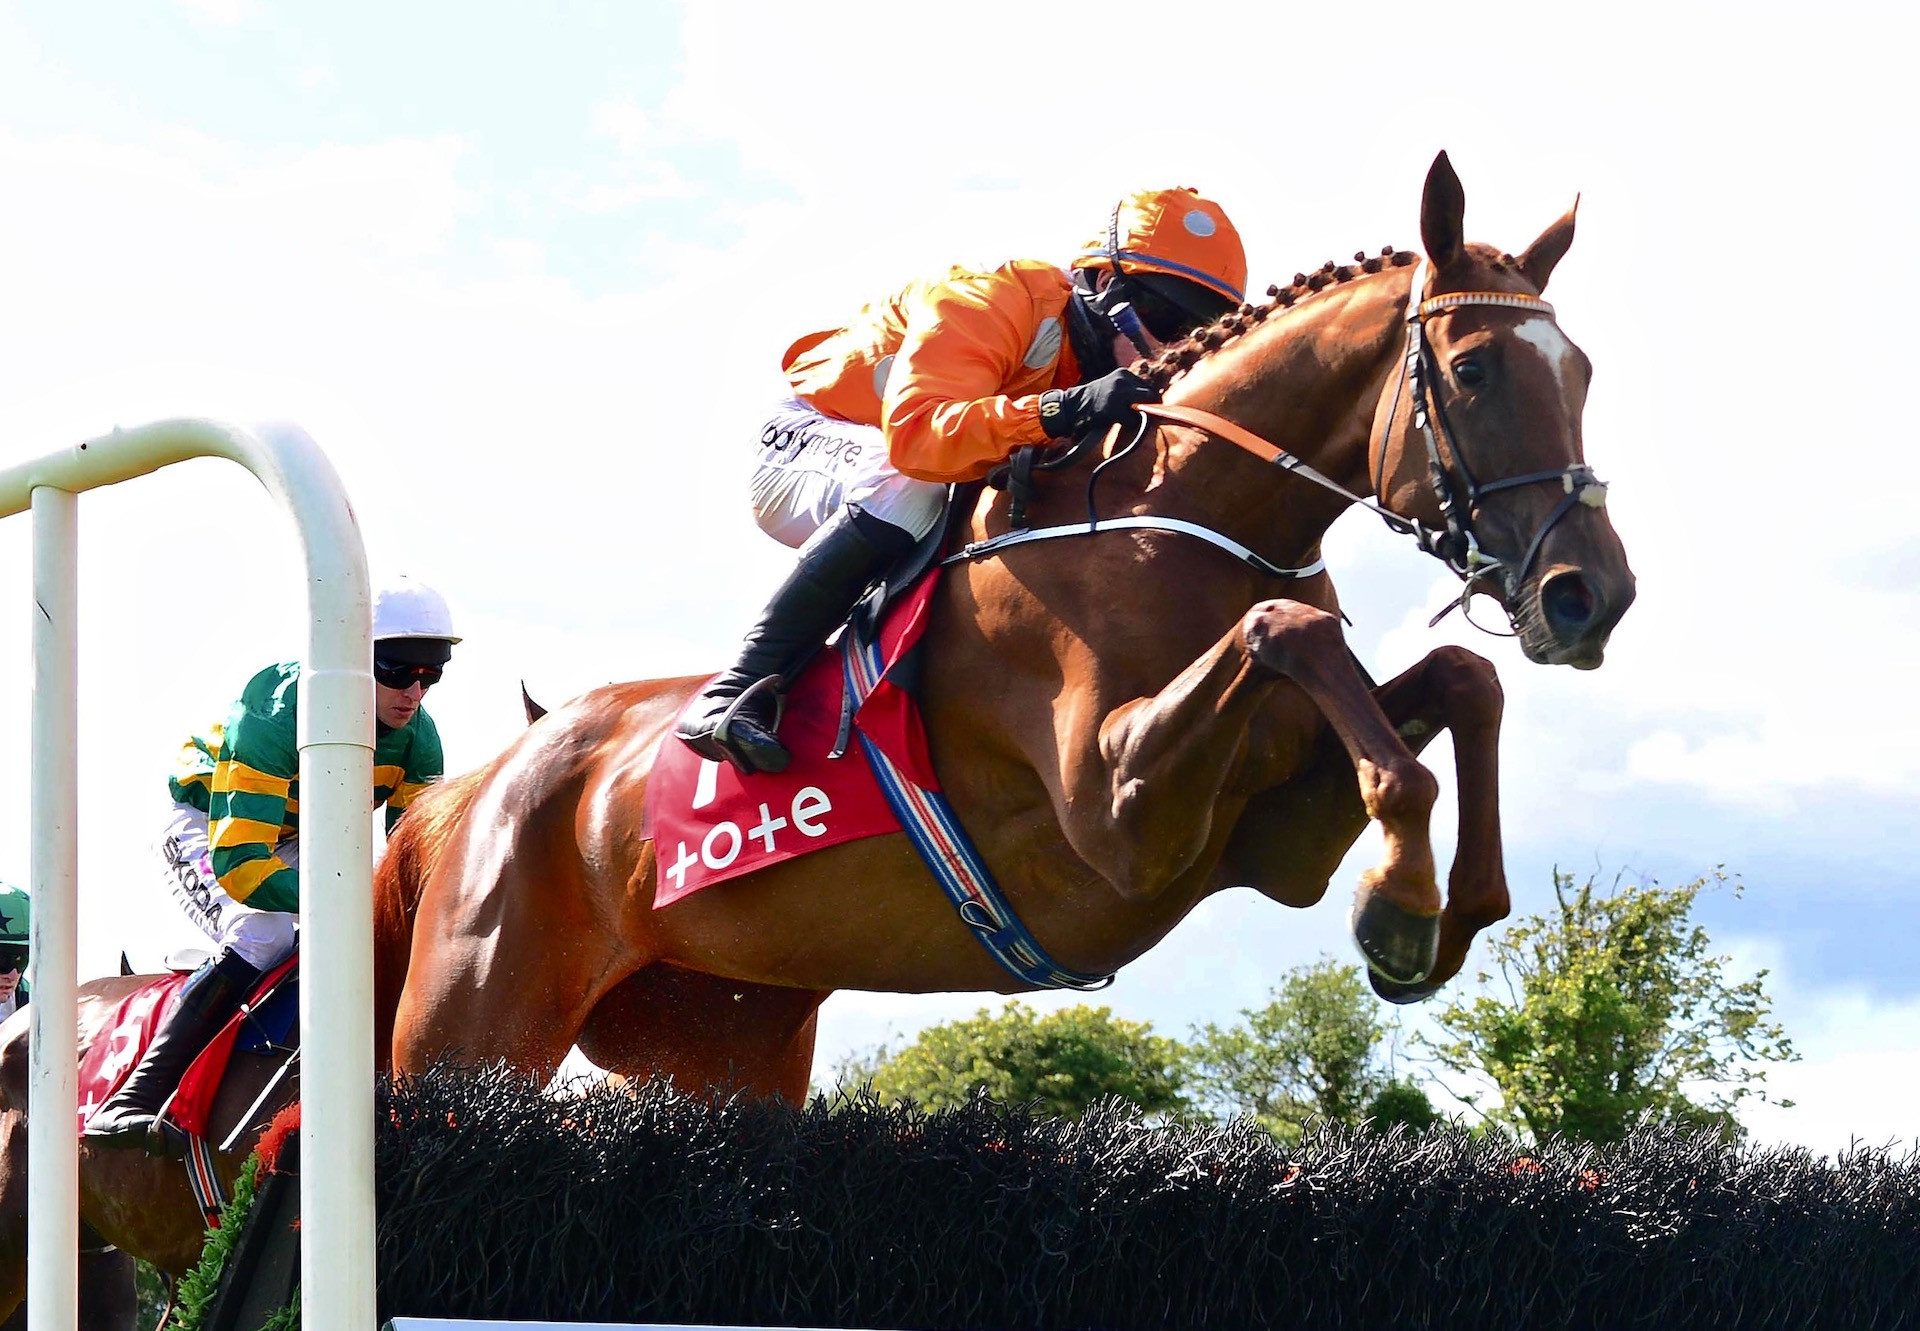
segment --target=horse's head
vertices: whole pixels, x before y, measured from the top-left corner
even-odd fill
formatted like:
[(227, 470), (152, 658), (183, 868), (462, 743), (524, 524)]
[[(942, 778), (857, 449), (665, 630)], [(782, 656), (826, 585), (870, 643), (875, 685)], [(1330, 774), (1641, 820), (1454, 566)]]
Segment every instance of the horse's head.
[(1573, 209), (1550, 226), (1517, 258), (1463, 238), (1464, 191), (1444, 152), (1437, 157), (1426, 180), (1420, 219), (1427, 260), (1416, 272), (1407, 312), (1407, 355), (1400, 372), (1390, 377), (1376, 413), (1371, 462), (1376, 490), (1387, 507), (1430, 528), (1427, 539), (1467, 580), (1468, 593), (1484, 591), (1500, 600), (1530, 660), (1587, 669), (1600, 665), (1609, 635), (1636, 595), (1634, 579), (1605, 508), (1606, 490), (1584, 463), (1582, 417), (1592, 367), (1584, 353), (1563, 333), (1540, 293), (1574, 237)]

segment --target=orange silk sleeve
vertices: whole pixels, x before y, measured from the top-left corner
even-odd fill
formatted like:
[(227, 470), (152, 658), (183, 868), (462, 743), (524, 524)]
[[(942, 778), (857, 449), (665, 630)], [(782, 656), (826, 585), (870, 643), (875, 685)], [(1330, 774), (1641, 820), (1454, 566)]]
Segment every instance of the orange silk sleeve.
[[(1043, 314), (1027, 286), (1005, 269), (987, 273), (957, 273), (914, 292), (905, 307), (906, 333), (888, 378), (882, 405), (882, 424), (892, 465), (905, 475), (928, 481), (960, 482), (982, 478), (1019, 446), (1047, 439), (1038, 417), (1038, 393), (1048, 382), (1058, 349), (1040, 365), (1033, 364)], [(1011, 390), (1022, 385), (1038, 385), (1016, 395)]]

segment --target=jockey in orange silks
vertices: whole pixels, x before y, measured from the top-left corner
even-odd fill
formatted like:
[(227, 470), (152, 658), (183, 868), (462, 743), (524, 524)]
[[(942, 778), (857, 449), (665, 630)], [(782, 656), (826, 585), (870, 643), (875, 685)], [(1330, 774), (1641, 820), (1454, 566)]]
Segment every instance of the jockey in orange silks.
[(751, 497), (762, 529), (800, 551), (798, 562), (747, 635), (738, 659), (695, 699), (678, 723), (676, 734), (706, 758), (731, 762), (744, 772), (783, 770), (790, 757), (774, 734), (778, 694), (846, 616), (871, 582), (939, 520), (948, 483), (980, 480), (1022, 445), (1045, 444), (1133, 418), (1133, 407), (1157, 400), (1155, 388), (1120, 363), (1149, 355), (1243, 303), (1247, 269), (1240, 235), (1219, 205), (1185, 188), (1129, 194), (1066, 271), (1041, 260), (1014, 260), (991, 269), (952, 268), (867, 306), (845, 327), (801, 337), (786, 353), (784, 368), (792, 394), (762, 431)]

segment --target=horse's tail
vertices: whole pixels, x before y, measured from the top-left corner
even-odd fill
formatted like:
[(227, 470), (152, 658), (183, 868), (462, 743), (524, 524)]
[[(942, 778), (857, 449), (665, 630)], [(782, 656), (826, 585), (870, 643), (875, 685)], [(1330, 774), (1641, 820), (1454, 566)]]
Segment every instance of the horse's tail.
[(488, 769), (482, 768), (434, 785), (417, 797), (395, 828), (374, 874), (374, 977), (376, 1066), (384, 1071), (391, 1066), (393, 1037), (398, 1006), (408, 971), (415, 917), (428, 876), (440, 852), (462, 819)]

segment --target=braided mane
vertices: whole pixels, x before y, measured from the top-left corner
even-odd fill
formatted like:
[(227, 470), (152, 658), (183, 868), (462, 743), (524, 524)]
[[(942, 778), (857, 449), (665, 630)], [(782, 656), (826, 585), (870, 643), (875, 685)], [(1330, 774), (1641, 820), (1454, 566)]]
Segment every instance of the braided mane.
[(1198, 329), (1180, 341), (1164, 347), (1152, 360), (1134, 368), (1164, 393), (1174, 380), (1212, 353), (1264, 322), (1267, 318), (1319, 293), (1323, 289), (1392, 267), (1407, 267), (1417, 262), (1418, 254), (1386, 246), (1375, 256), (1356, 251), (1352, 265), (1339, 265), (1330, 260), (1312, 274), (1297, 273), (1287, 286), (1272, 285), (1267, 288), (1268, 302), (1261, 305), (1245, 304)]

